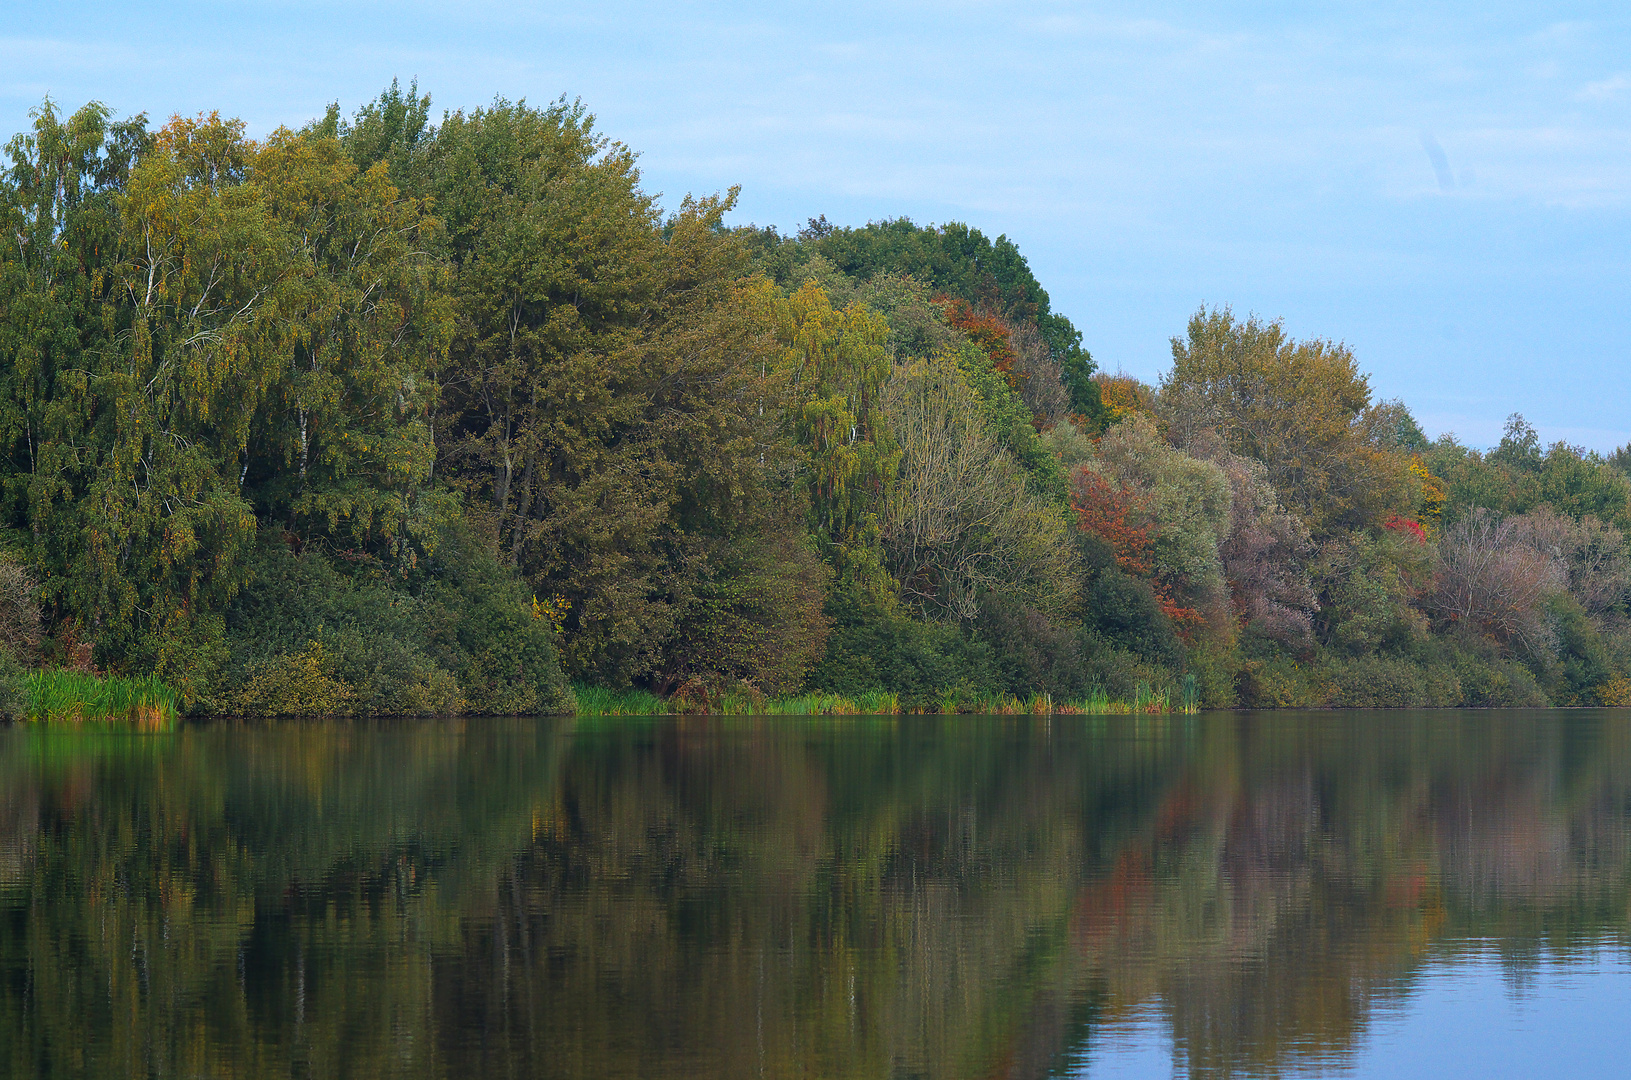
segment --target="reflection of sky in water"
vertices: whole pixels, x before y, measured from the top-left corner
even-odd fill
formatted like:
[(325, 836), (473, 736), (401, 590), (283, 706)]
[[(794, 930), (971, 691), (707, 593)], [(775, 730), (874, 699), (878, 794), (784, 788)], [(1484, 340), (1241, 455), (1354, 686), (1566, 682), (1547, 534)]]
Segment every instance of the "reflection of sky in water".
[[(1431, 960), (1418, 973), (1394, 988), (1392, 998), (1378, 1004), (1352, 1056), (1284, 1062), (1274, 1075), (1285, 1077), (1456, 1078), (1610, 1077), (1631, 1075), (1631, 955), (1607, 942), (1595, 952), (1543, 957), (1516, 967), (1490, 947), (1476, 946)], [(1159, 1007), (1144, 1007), (1094, 1033), (1091, 1047), (1071, 1058), (1063, 1074), (1073, 1077), (1165, 1078), (1188, 1075), (1176, 1053), (1169, 1023)]]

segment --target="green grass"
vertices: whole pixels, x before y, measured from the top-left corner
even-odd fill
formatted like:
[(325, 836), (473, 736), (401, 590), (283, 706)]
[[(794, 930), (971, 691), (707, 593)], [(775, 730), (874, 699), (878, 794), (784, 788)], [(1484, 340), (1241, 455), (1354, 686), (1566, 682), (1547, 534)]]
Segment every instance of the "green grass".
[(118, 722), (132, 725), (143, 730), (163, 730), (173, 726), (179, 714), (177, 694), (155, 676), (129, 677), (90, 674), (60, 669), (28, 672), (22, 677), (22, 688), (27, 700), (26, 717), (30, 721), (55, 723)]
[(642, 690), (613, 690), (605, 688), (579, 685), (574, 687), (578, 717), (667, 715), (672, 711), (667, 700)]
[[(666, 698), (638, 689), (617, 690), (579, 685), (575, 689), (580, 717), (651, 716), (690, 714), (724, 716), (860, 716), (897, 715), (903, 711), (898, 696), (880, 690), (850, 698), (822, 692), (770, 699), (750, 692), (727, 692), (716, 696), (682, 695)], [(1189, 713), (1198, 712), (1198, 693), (1193, 676), (1186, 676), (1176, 695), (1168, 688), (1139, 683), (1132, 701), (1115, 701), (1102, 691), (1079, 701), (1056, 701), (1047, 693), (1018, 698), (1007, 695), (972, 694), (955, 690), (942, 693), (933, 709), (913, 709), (905, 711), (985, 715), (1109, 715)]]

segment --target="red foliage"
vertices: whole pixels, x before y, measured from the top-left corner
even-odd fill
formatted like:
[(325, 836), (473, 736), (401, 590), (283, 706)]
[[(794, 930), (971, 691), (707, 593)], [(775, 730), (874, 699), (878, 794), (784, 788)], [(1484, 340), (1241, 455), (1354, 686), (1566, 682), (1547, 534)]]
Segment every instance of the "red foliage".
[(1150, 552), (1151, 541), (1149, 524), (1132, 524), (1144, 511), (1144, 500), (1125, 485), (1113, 486), (1102, 476), (1084, 467), (1077, 472), (1072, 483), (1072, 505), (1078, 515), (1078, 528), (1106, 541), (1114, 552), (1117, 565), (1125, 572), (1148, 580), (1162, 611), (1181, 628), (1200, 622), (1202, 617), (1198, 610), (1185, 606), (1175, 599), (1168, 584), (1155, 578)]
[(1426, 543), (1426, 532), (1424, 526), (1414, 520), (1403, 518), (1396, 514), (1390, 516), (1384, 524), (1384, 528), (1410, 536), (1418, 543)]
[(1009, 328), (997, 315), (984, 311), (978, 311), (965, 300), (942, 295), (933, 298), (944, 310), (948, 324), (960, 331), (987, 353), (996, 369), (1003, 375), (1011, 387), (1017, 388), (1018, 376), (1012, 369), (1018, 357), (1011, 340)]
[(1137, 517), (1143, 510), (1143, 500), (1124, 485), (1113, 486), (1102, 476), (1083, 466), (1073, 478), (1071, 500), (1078, 517), (1078, 527), (1089, 534), (1097, 536), (1110, 545), (1120, 568), (1129, 573), (1145, 577), (1151, 574), (1149, 526), (1129, 524), (1129, 516)]
[(1177, 626), (1179, 634), (1187, 643), (1191, 643), (1191, 632), (1188, 628), (1203, 621), (1201, 613), (1195, 608), (1184, 606), (1172, 597), (1167, 586), (1159, 581), (1151, 581), (1151, 587), (1161, 609)]

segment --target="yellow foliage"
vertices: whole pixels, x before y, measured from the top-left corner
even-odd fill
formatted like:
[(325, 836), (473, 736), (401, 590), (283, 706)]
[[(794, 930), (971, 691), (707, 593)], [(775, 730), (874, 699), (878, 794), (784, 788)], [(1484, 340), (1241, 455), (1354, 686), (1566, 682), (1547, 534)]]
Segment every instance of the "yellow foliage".
[(348, 713), (354, 694), (351, 687), (331, 674), (332, 663), (321, 642), (312, 642), (308, 648), (299, 653), (285, 655), (265, 663), (245, 685), (232, 704), (232, 712), (241, 715), (278, 716), (329, 715)]
[(1447, 493), (1443, 480), (1430, 472), (1420, 455), (1413, 455), (1409, 465), (1410, 473), (1420, 486), (1420, 502), (1419, 521), (1431, 531), (1440, 524), (1447, 499)]
[(567, 598), (557, 595), (546, 602), (540, 602), (535, 593), (531, 603), (532, 616), (534, 620), (547, 619), (556, 634), (562, 633), (566, 617), (570, 610), (571, 604)]
[(1615, 708), (1631, 708), (1631, 680), (1622, 675), (1615, 675), (1598, 687), (1597, 694), (1603, 706)]
[(1137, 413), (1150, 413), (1153, 407), (1154, 397), (1153, 388), (1130, 375), (1124, 373), (1108, 374), (1103, 372), (1094, 375), (1094, 380), (1099, 386), (1101, 401), (1111, 422), (1118, 422), (1130, 415)]

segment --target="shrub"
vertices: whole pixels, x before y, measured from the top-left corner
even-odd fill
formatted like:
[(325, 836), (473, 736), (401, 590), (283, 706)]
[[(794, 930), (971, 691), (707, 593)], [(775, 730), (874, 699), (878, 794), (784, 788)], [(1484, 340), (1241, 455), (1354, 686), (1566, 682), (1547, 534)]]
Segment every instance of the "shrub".
[(252, 580), (227, 611), (225, 624), (234, 652), (205, 703), (207, 709), (238, 714), (292, 715), (316, 712), (353, 714), (572, 713), (572, 697), (559, 668), (553, 623), (541, 616), (516, 575), (465, 529), (450, 528), (433, 556), (406, 580), (365, 561), (345, 573), (316, 550), (296, 554), (277, 538), (265, 537), (251, 564)]
[(177, 612), (176, 616), (136, 637), (125, 656), (124, 663), (129, 669), (151, 674), (176, 690), (182, 709), (190, 709), (209, 696), (232, 661), (232, 647), (227, 640), (225, 621), (214, 612), (188, 619), (185, 612)]
[[(795, 529), (781, 528), (740, 536), (731, 544), (712, 544), (690, 562), (696, 566), (685, 617), (663, 647), (657, 682), (672, 687), (696, 679), (715, 687), (746, 683), (772, 695), (795, 692), (824, 653), (830, 620), (822, 610), (831, 573)], [(787, 506), (789, 521), (803, 516)]]
[(1497, 643), (1467, 627), (1441, 640), (1442, 663), (1453, 671), (1461, 691), (1458, 704), (1472, 708), (1545, 707), (1551, 704), (1528, 667), (1517, 661), (1503, 656)]
[(1175, 668), (1183, 664), (1184, 651), (1170, 619), (1165, 613), (1149, 584), (1115, 569), (1100, 570), (1086, 591), (1086, 626), (1105, 638), (1119, 642), (1147, 661)]
[(449, 715), (461, 712), (466, 702), (456, 675), (437, 665), (417, 643), (382, 634), (368, 633), (353, 625), (332, 633), (325, 632), (321, 640), (333, 657), (332, 669), (336, 677), (352, 690), (352, 711), (364, 715)]
[(1346, 708), (1413, 708), (1429, 705), (1429, 698), (1420, 667), (1409, 660), (1397, 657), (1367, 656), (1343, 660), (1331, 660), (1322, 672), (1328, 688), (1328, 702), (1331, 706)]
[(976, 624), (979, 639), (990, 646), (1003, 692), (1018, 698), (1042, 692), (1062, 701), (1085, 696), (1094, 684), (1078, 633), (1061, 621), (1022, 604), (1002, 599), (994, 599), (984, 604)]
[(1598, 701), (1605, 707), (1622, 708), (1631, 708), (1631, 680), (1622, 675), (1614, 675), (1597, 688)]
[(466, 712), (495, 715), (545, 714), (570, 715), (575, 711), (574, 695), (560, 668), (553, 623), (536, 609), (519, 578), (470, 532), (458, 529), (447, 531), (432, 567), (434, 583), (425, 590), (430, 626), (420, 632), (428, 638), (427, 648), (444, 668), (455, 673), (465, 696)]
[(229, 711), (241, 715), (286, 716), (334, 715), (352, 712), (354, 694), (352, 688), (334, 674), (332, 658), (320, 642), (313, 642), (308, 648), (298, 653), (280, 655), (255, 664), (249, 676), (231, 696)]
[(879, 689), (897, 695), (901, 711), (938, 706), (943, 691), (973, 695), (1000, 692), (1002, 681), (991, 646), (967, 636), (959, 627), (913, 620), (885, 597), (877, 597), (848, 579), (835, 588), (826, 609), (834, 621), (825, 656), (810, 675), (807, 684), (811, 689), (854, 698)]
[(1325, 704), (1322, 685), (1314, 681), (1314, 672), (1291, 657), (1282, 656), (1244, 660), (1236, 684), (1241, 707), (1259, 709), (1284, 708), (1306, 708)]
[(1555, 661), (1548, 655), (1540, 665), (1546, 687), (1556, 703), (1568, 705), (1588, 705), (1598, 703), (1597, 687), (1608, 679), (1613, 672), (1607, 649), (1601, 637), (1578, 601), (1566, 593), (1558, 593), (1548, 598), (1545, 609), (1550, 632), (1547, 636), (1555, 643)]
[(1173, 672), (1099, 636), (1091, 630), (1084, 630), (1080, 638), (1090, 684), (1094, 689), (1089, 696), (1100, 696), (1111, 701), (1133, 702), (1149, 695), (1151, 687), (1168, 686), (1174, 682)]

